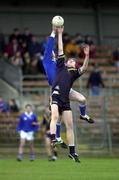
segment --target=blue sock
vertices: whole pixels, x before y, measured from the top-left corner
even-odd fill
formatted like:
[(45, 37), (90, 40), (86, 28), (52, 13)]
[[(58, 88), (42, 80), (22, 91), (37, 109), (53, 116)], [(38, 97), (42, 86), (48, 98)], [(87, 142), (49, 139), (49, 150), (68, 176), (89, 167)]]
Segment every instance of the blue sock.
[(59, 122), (57, 122), (56, 127), (56, 138), (60, 138), (60, 131), (61, 123)]
[(79, 105), (80, 113), (80, 115), (85, 116), (86, 112), (86, 105)]

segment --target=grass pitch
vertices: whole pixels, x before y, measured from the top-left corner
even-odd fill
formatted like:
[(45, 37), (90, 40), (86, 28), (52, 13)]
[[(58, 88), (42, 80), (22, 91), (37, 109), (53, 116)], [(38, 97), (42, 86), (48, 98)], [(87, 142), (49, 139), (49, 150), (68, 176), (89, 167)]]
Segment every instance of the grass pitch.
[(106, 158), (105, 159), (101, 158), (83, 158), (85, 159), (81, 159), (81, 163), (76, 163), (73, 161), (69, 159), (60, 159), (55, 162), (48, 162), (47, 159), (37, 159), (33, 162), (31, 162), (27, 159), (25, 159), (21, 162), (18, 162), (14, 159), (1, 159), (0, 162), (0, 180), (118, 180), (119, 178), (119, 159), (109, 158), (110, 159)]

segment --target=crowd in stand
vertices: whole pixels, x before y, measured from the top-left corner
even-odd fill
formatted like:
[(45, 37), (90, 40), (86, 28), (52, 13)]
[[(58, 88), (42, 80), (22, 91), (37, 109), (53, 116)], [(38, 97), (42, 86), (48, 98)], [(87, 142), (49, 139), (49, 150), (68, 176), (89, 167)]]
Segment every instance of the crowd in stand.
[(9, 101), (7, 102), (3, 99), (4, 98), (0, 96), (0, 115), (4, 115), (4, 114), (9, 116), (10, 113), (18, 113), (19, 112), (19, 108), (17, 104), (15, 99), (9, 99)]
[[(3, 33), (0, 33), (0, 58), (14, 66), (20, 66), (24, 75), (36, 75), (40, 73), (45, 73), (44, 70), (42, 63), (44, 52), (46, 45), (47, 41), (47, 37), (45, 37), (42, 41), (30, 31), (30, 29), (26, 27), (26, 29), (25, 27), (22, 33), (21, 33), (19, 28), (14, 28), (12, 34), (7, 38), (7, 42)], [(79, 33), (76, 34), (71, 36), (70, 34), (64, 32), (63, 37), (64, 51), (67, 57), (84, 58), (83, 48), (87, 43), (90, 47), (90, 58), (95, 60), (96, 56), (96, 46), (91, 36), (87, 35), (83, 35)], [(92, 83), (96, 82), (97, 84), (98, 79), (99, 79), (99, 83), (98, 84), (104, 87), (101, 78), (98, 78), (97, 77), (97, 73), (99, 77), (99, 70), (98, 73), (97, 72), (97, 68), (96, 67), (96, 72), (92, 71), (89, 77), (87, 87), (93, 86)], [(119, 73), (119, 46), (117, 46), (117, 48), (113, 51), (112, 52), (112, 59), (113, 65), (117, 66), (117, 70)], [(58, 47), (54, 47), (55, 50)]]
[[(0, 58), (4, 59), (6, 61), (15, 66), (21, 66), (22, 70), (23, 70), (23, 74), (27, 74), (34, 75), (41, 73), (44, 73), (44, 69), (42, 65), (42, 61), (47, 40), (47, 37), (42, 41), (30, 31), (30, 29), (26, 27), (21, 33), (19, 28), (14, 28), (12, 34), (10, 34), (6, 41), (6, 38), (2, 32), (0, 34)], [(91, 36), (87, 35), (83, 35), (79, 33), (76, 34), (71, 36), (67, 33), (64, 33), (63, 37), (64, 49), (66, 56), (71, 56), (79, 58), (84, 58), (83, 47), (86, 44), (90, 45), (90, 58), (95, 59), (96, 57), (96, 46)], [(112, 53), (112, 57), (113, 63), (118, 69), (119, 67), (119, 46), (117, 46), (117, 47)]]
[[(21, 29), (15, 28), (12, 33), (8, 38), (7, 43), (5, 40), (4, 34), (0, 33), (0, 56), (6, 61), (10, 63), (15, 66), (21, 66), (22, 70), (23, 70), (23, 74), (29, 74), (34, 75), (39, 73), (44, 73), (44, 70), (42, 65), (42, 61), (47, 40), (47, 37), (42, 41), (36, 36), (32, 34), (29, 28), (25, 28), (22, 34), (19, 30)], [(77, 35), (72, 36), (66, 33), (64, 33), (63, 37), (65, 54), (68, 56), (73, 56), (79, 58), (83, 58), (84, 56), (82, 49), (85, 43), (90, 45), (90, 58), (95, 58), (96, 56), (96, 50), (95, 45), (92, 39), (89, 35), (84, 36), (80, 34), (75, 34)]]

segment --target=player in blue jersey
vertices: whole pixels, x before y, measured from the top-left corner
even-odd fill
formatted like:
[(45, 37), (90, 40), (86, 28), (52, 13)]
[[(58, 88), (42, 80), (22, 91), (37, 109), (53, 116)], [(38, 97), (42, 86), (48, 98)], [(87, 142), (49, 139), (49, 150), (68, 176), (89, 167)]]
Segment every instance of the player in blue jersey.
[[(57, 29), (58, 28), (54, 27), (52, 29), (51, 35), (49, 36), (47, 44), (44, 55), (43, 64), (47, 77), (49, 85), (52, 86), (54, 80), (56, 76), (56, 57), (54, 51), (55, 38), (57, 30)], [(80, 117), (82, 120), (86, 120), (88, 123), (92, 123), (94, 122), (86, 113), (86, 99), (83, 95), (76, 91), (72, 89), (71, 89), (69, 94), (70, 100), (77, 101), (79, 102), (80, 116)], [(56, 130), (56, 137), (59, 142), (62, 142), (60, 135), (60, 121), (58, 121)]]
[(38, 132), (39, 127), (39, 123), (37, 117), (37, 115), (33, 112), (32, 107), (30, 104), (27, 104), (25, 107), (25, 112), (20, 115), (19, 120), (17, 127), (17, 132), (19, 132), (20, 138), (20, 143), (18, 153), (17, 159), (18, 161), (22, 161), (23, 159), (23, 155), (24, 147), (26, 143), (27, 140), (29, 143), (30, 148), (30, 152), (29, 157), (32, 162), (35, 158), (34, 147), (34, 134), (37, 130)]

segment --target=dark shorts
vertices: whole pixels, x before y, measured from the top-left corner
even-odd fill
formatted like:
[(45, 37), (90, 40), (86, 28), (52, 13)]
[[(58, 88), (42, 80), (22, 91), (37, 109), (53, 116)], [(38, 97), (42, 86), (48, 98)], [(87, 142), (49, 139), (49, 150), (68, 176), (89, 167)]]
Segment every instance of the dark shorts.
[(53, 104), (57, 104), (58, 106), (59, 114), (62, 114), (63, 111), (70, 111), (71, 110), (70, 103), (69, 101), (65, 102), (62, 101), (59, 95), (54, 94), (52, 95), (51, 106)]

